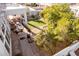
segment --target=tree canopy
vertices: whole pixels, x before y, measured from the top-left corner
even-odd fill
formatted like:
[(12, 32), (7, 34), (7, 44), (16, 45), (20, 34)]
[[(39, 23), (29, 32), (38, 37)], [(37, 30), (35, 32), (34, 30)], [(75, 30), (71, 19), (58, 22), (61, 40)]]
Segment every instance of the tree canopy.
[(42, 46), (42, 47), (47, 49), (51, 51), (52, 51), (58, 42), (62, 42), (65, 41), (63, 42), (67, 41), (67, 44), (71, 44), (74, 40), (78, 39), (79, 35), (79, 19), (76, 18), (74, 14), (71, 10), (69, 4), (56, 4), (45, 8), (41, 13), (40, 11), (40, 14), (47, 26), (44, 30), (43, 28), (43, 31), (42, 31), (35, 36), (35, 40), (38, 46)]

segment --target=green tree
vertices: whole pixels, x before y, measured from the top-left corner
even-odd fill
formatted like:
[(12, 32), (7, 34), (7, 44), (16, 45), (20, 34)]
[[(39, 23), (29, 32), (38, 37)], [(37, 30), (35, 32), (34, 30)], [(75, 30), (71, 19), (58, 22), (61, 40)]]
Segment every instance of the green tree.
[(79, 24), (79, 19), (75, 20), (76, 19), (73, 12), (71, 10), (69, 6), (69, 4), (56, 4), (49, 7), (47, 7), (41, 12), (40, 13), (40, 14), (47, 26), (45, 29), (42, 29), (44, 30), (39, 33), (37, 33), (39, 34), (35, 36), (35, 41), (39, 47), (40, 46), (41, 46), (46, 49), (47, 47), (48, 51), (51, 51), (52, 53), (55, 52), (55, 48), (57, 43), (60, 42), (67, 41), (68, 43), (67, 42), (68, 45), (74, 41), (75, 40), (76, 40), (79, 34), (78, 30), (79, 32), (79, 27), (78, 22)]

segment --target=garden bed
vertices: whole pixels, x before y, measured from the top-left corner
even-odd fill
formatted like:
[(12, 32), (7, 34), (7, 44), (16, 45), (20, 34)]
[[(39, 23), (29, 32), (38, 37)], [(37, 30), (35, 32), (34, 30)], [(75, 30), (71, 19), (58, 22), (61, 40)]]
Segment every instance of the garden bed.
[[(47, 47), (46, 49), (38, 47), (41, 48), (39, 49), (45, 52), (49, 55), (50, 55), (50, 56), (55, 54), (61, 51), (67, 47), (71, 45), (67, 43), (69, 42), (65, 41), (62, 41), (64, 42), (59, 42), (55, 45), (57, 46), (53, 46), (53, 50), (51, 47), (52, 51), (48, 50), (47, 51)], [(64, 53), (64, 52), (63, 51), (63, 53)]]

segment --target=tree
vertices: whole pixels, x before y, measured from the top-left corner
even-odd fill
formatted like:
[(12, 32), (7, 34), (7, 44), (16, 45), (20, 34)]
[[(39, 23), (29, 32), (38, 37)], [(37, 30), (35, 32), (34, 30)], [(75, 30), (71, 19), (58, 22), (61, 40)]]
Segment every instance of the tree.
[[(79, 21), (79, 19), (76, 20), (76, 19), (73, 12), (71, 10), (69, 6), (69, 4), (57, 4), (53, 5), (44, 9), (40, 14), (47, 26), (45, 29), (42, 29), (44, 30), (39, 33), (37, 33), (39, 34), (35, 36), (35, 40), (36, 38), (35, 42), (36, 42), (38, 46), (42, 46), (44, 48), (45, 47), (46, 49), (46, 46), (48, 50), (52, 52), (55, 52), (55, 48), (57, 43), (60, 42), (61, 42), (65, 41), (63, 42), (67, 41), (68, 43), (67, 42), (68, 45), (72, 43), (72, 42), (78, 38), (78, 35), (76, 34), (78, 34), (75, 28), (77, 25), (74, 24), (78, 24), (77, 21)], [(78, 29), (79, 31), (79, 28)]]

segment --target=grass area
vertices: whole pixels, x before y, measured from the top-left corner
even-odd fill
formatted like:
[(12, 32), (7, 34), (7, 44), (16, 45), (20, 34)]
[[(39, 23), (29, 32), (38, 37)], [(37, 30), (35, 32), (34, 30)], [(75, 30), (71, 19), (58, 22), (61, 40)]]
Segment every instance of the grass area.
[[(36, 27), (43, 26), (45, 23), (43, 21), (39, 20), (32, 20), (28, 21), (28, 23), (30, 25), (28, 25), (31, 29), (34, 25)], [(32, 25), (33, 25), (33, 26), (32, 27)]]

